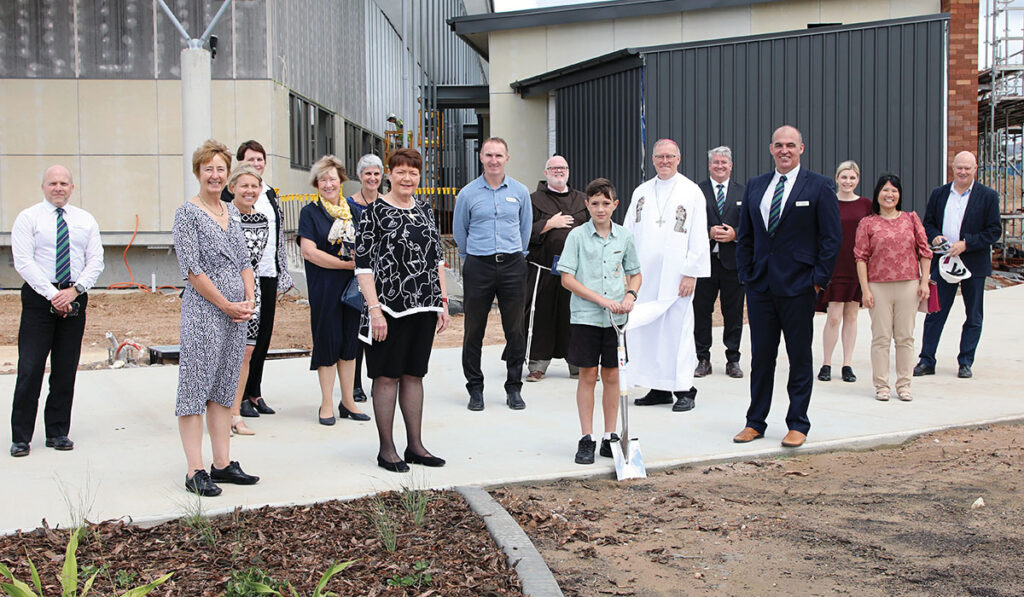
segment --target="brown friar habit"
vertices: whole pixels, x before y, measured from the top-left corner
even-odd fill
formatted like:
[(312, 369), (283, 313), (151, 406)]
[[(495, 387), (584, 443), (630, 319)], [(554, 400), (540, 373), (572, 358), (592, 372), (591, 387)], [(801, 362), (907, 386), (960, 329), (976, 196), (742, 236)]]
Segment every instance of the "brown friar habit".
[[(550, 269), (556, 256), (561, 254), (566, 239), (571, 229), (591, 219), (586, 206), (586, 195), (568, 185), (566, 193), (556, 193), (548, 188), (546, 181), (540, 181), (536, 191), (531, 194), (533, 225), (529, 246), (526, 297), (526, 312), (524, 320), (529, 336), (530, 314), (530, 300), (533, 295), (538, 268), (532, 264), (538, 264)], [(569, 304), (571, 293), (562, 287), (560, 276), (546, 270), (541, 270), (537, 292), (532, 341), (528, 360), (545, 360), (566, 357), (569, 341)], [(541, 235), (542, 230), (552, 216), (559, 213), (573, 216), (573, 222), (570, 228), (554, 228)]]

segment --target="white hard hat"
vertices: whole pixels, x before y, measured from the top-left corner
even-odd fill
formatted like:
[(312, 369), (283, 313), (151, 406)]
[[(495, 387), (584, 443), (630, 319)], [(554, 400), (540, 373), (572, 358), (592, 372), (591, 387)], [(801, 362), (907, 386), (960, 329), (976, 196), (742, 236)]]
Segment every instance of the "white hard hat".
[(947, 256), (940, 257), (938, 269), (942, 277), (947, 283), (954, 284), (965, 280), (971, 277), (971, 273), (965, 266), (959, 256)]

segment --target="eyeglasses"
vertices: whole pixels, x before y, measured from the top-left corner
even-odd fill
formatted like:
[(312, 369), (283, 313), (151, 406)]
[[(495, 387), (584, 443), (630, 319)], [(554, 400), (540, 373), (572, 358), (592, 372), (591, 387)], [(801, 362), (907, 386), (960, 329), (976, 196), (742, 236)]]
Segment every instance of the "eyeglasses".
[(545, 169), (552, 172), (566, 172), (570, 169), (567, 167), (549, 167)]
[(655, 160), (670, 160), (679, 157), (678, 154), (657, 154), (653, 156)]

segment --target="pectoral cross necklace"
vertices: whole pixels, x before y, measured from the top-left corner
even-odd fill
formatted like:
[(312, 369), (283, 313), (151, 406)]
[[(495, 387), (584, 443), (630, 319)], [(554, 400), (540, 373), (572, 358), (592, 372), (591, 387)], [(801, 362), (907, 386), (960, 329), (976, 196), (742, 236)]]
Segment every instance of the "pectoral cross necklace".
[(656, 224), (660, 227), (665, 223), (664, 213), (667, 203), (670, 199), (675, 186), (678, 180), (674, 177), (672, 183), (668, 188), (668, 191), (666, 200), (662, 202), (659, 191), (659, 181), (656, 181), (654, 191), (659, 214)]

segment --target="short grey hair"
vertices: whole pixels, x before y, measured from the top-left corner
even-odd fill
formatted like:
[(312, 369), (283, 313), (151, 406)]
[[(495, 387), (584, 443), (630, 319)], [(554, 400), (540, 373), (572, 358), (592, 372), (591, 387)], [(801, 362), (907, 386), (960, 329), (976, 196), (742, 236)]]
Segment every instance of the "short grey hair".
[(727, 146), (722, 145), (709, 150), (707, 153), (709, 163), (715, 155), (725, 156), (731, 163), (733, 160), (732, 153), (731, 149)]
[(374, 154), (364, 154), (359, 160), (356, 167), (356, 173), (357, 177), (361, 176), (364, 170), (371, 167), (377, 167), (383, 174), (384, 168), (381, 158)]

